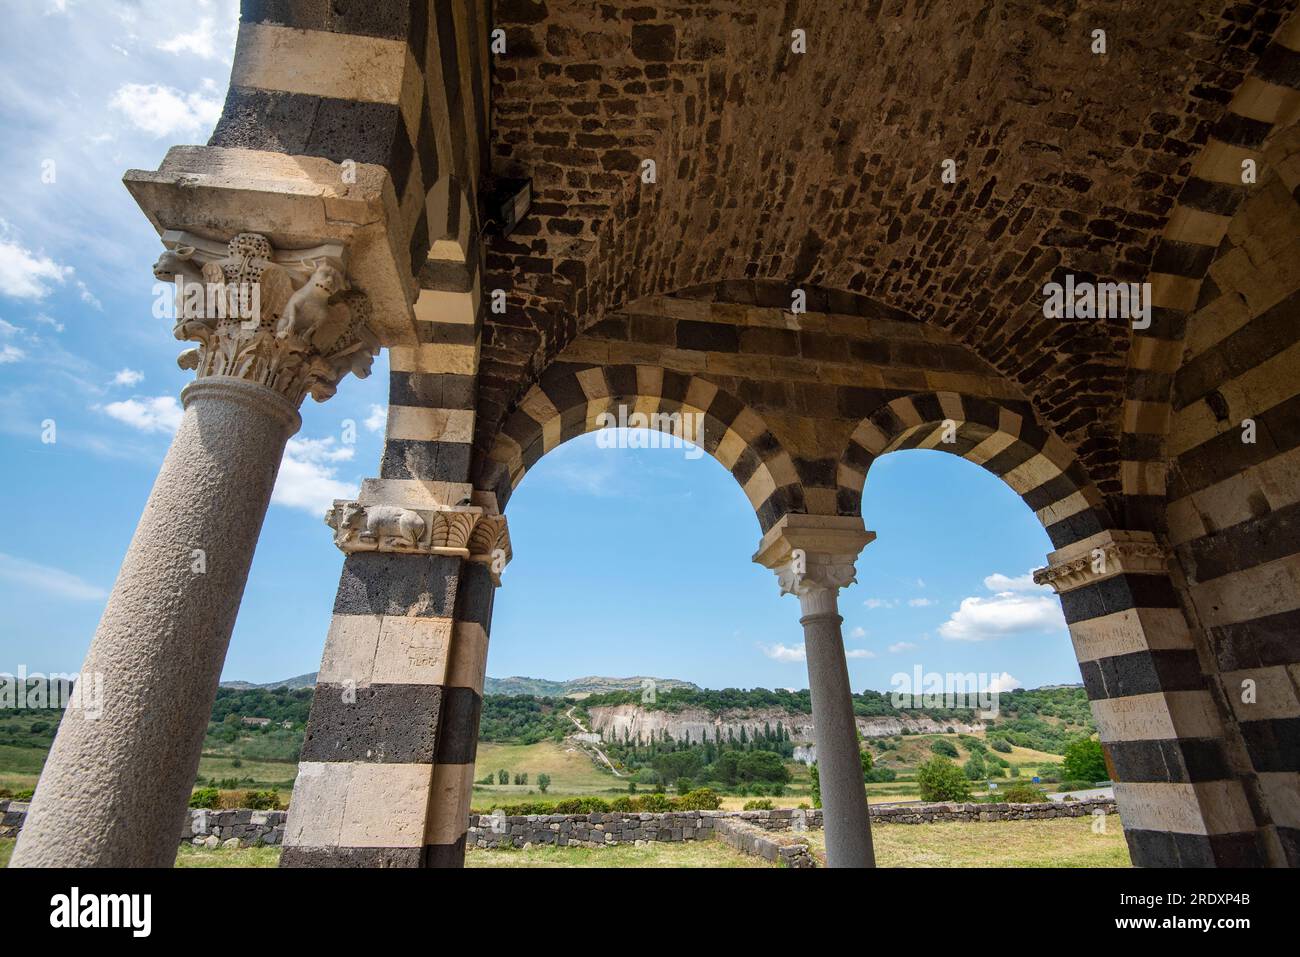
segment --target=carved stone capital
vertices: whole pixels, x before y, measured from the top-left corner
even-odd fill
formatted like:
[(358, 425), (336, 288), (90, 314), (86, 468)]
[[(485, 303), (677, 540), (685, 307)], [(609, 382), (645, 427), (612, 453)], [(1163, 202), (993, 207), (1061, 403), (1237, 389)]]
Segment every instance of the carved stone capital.
[(176, 284), (176, 339), (199, 343), (178, 357), (180, 368), (195, 370), (197, 378), (225, 375), (269, 387), (297, 407), (308, 392), (319, 402), (333, 396), (339, 382), (349, 371), (361, 379), (368, 376), (380, 343), (370, 328), (370, 302), (364, 294), (352, 288), (345, 270), (346, 248), (339, 242), (307, 249), (277, 250), (260, 233), (241, 233), (222, 243), (175, 229), (162, 233), (165, 250), (154, 267), (155, 278)]
[(856, 581), (855, 562), (862, 548), (875, 538), (875, 533), (865, 530), (862, 519), (858, 517), (787, 514), (766, 533), (752, 560), (775, 571), (782, 594), (793, 594), (799, 597), (806, 612), (833, 612), (838, 591)]
[(1106, 530), (1048, 555), (1049, 564), (1033, 573), (1034, 583), (1051, 586), (1056, 593), (1061, 594), (1103, 579), (1126, 573), (1151, 574), (1168, 572), (1169, 551), (1149, 532), (1117, 530)]
[(495, 584), (500, 584), (500, 575), (512, 557), (511, 543), (505, 516), (489, 513), (480, 506), (410, 508), (389, 504), (367, 504), (346, 500), (336, 500), (325, 516), (325, 521), (334, 531), (334, 543), (345, 553), (374, 551), (395, 553), (449, 555), (488, 565)]

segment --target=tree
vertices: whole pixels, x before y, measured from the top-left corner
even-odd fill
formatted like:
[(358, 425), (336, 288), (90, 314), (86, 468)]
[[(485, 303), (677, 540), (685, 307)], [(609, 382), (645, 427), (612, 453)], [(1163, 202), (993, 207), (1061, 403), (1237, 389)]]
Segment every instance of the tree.
[(809, 770), (811, 786), (811, 795), (814, 808), (822, 808), (819, 772), (816, 761), (809, 765)]
[(957, 758), (959, 754), (957, 747), (950, 741), (943, 739), (936, 739), (930, 744), (930, 749), (933, 753), (951, 758)]
[(970, 782), (959, 768), (950, 760), (936, 755), (918, 769), (916, 778), (923, 801), (965, 801), (971, 798)]
[(790, 773), (779, 755), (770, 751), (747, 751), (740, 754), (737, 764), (737, 773), (742, 780), (751, 781), (772, 781), (784, 783), (790, 781)]
[(546, 794), (551, 782), (551, 776), (544, 772), (537, 775), (537, 785), (542, 794)]
[(1067, 780), (1096, 782), (1108, 779), (1108, 773), (1101, 745), (1099, 741), (1088, 738), (1075, 741), (1066, 748), (1062, 766)]
[(497, 781), (499, 785), (507, 785), (510, 779), (509, 772), (505, 769), (499, 769), (497, 773)]

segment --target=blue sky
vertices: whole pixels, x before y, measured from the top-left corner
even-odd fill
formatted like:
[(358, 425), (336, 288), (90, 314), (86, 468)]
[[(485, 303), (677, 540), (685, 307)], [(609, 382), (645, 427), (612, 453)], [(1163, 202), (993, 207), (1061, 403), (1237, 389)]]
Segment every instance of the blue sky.
[[(168, 145), (205, 142), (216, 120), (229, 73), (237, 6), (234, 0), (195, 0), (188, 5), (62, 0), (2, 0), (8, 28), (0, 38), (0, 162), (11, 175), (0, 202), (0, 486), (9, 507), (0, 546), (0, 672), (77, 670), (179, 415), (178, 394), (191, 376), (177, 369), (169, 321), (153, 318), (156, 236), (119, 182), (126, 168), (156, 168)], [(589, 674), (655, 674), (713, 686), (805, 686), (797, 600), (779, 595), (772, 573), (749, 562), (760, 532), (742, 492), (717, 462), (671, 449), (600, 449), (589, 435), (553, 451), (532, 470), (508, 508), (515, 554), (498, 595), (488, 673), (560, 678)], [(886, 689), (897, 671), (1007, 672), (1022, 686), (1080, 680), (1057, 601), (1024, 578), (1051, 547), (1033, 515), (1000, 480), (944, 453), (912, 451), (884, 457), (871, 472), (864, 503), (868, 526), (880, 533), (858, 564), (859, 583), (840, 597), (853, 686)], [(302, 429), (291, 442), (266, 522), (227, 661), (226, 677), (266, 682), (316, 669), (342, 561), (320, 517), (328, 500), (352, 494), (362, 478), (377, 472), (388, 369), (382, 356), (368, 381), (347, 380), (329, 403), (304, 402)]]

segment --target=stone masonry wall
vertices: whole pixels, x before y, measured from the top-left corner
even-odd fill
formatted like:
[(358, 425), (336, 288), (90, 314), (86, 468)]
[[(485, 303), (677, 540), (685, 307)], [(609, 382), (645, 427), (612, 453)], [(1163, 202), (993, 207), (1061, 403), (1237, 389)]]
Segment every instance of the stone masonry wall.
[[(823, 827), (821, 810), (784, 809), (768, 811), (703, 811), (656, 813), (607, 813), (515, 816), (503, 817), (504, 832), (490, 815), (470, 814), (468, 845), (481, 848), (542, 844), (593, 846), (647, 842), (679, 842), (715, 837), (744, 852), (775, 861), (782, 858), (791, 867), (813, 867), (805, 845), (762, 837), (762, 832), (796, 835), (803, 830), (819, 830)], [(1029, 804), (927, 804), (880, 806), (870, 808), (873, 823), (919, 824), (946, 821), (1034, 820), (1116, 813), (1113, 799), (1072, 802)], [(232, 846), (281, 845), (283, 838), (286, 811), (192, 810), (178, 841), (211, 847)], [(0, 798), (0, 838), (16, 838), (27, 814), (28, 804)]]
[[(571, 815), (504, 816), (494, 820), (491, 815), (471, 814), (468, 843), (479, 848), (541, 844), (592, 846), (648, 842), (676, 842), (703, 839), (717, 835), (729, 822), (768, 832), (793, 832), (822, 829), (822, 812), (785, 809), (768, 811), (703, 811), (652, 813), (598, 813)], [(1115, 813), (1115, 801), (1107, 799), (1071, 802), (1027, 804), (923, 804), (871, 807), (871, 820), (877, 824), (914, 824), (954, 821), (1038, 820)]]

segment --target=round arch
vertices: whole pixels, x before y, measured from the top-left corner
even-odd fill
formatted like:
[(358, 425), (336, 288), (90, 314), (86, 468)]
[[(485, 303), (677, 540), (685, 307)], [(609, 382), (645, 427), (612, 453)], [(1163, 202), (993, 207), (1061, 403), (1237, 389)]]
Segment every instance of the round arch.
[(883, 454), (909, 448), (931, 449), (955, 454), (995, 474), (1017, 492), (1042, 523), (1057, 550), (1114, 526), (1101, 494), (1067, 445), (1052, 433), (1042, 428), (1027, 411), (1014, 411), (1007, 403), (950, 392), (927, 392), (896, 398), (865, 417), (854, 431), (837, 467), (837, 497), (840, 514), (860, 515), (862, 493), (871, 464)]
[(557, 363), (530, 389), (514, 413), (509, 416), (476, 471), (475, 488), (493, 493), (501, 510), (528, 470), (546, 453), (568, 440), (609, 425), (608, 414), (616, 422), (633, 421), (632, 416), (639, 413), (647, 427), (692, 439), (731, 472), (749, 500), (763, 533), (788, 512), (806, 512), (804, 490), (792, 459), (759, 414), (732, 395), (703, 378), (651, 365), (591, 365)]

